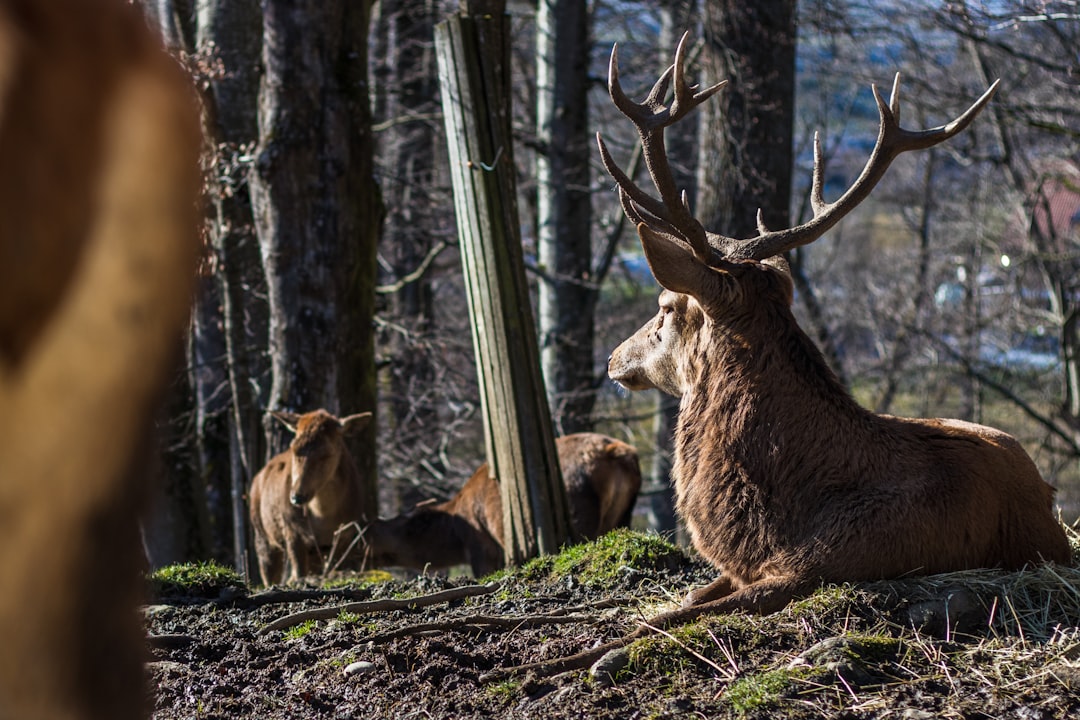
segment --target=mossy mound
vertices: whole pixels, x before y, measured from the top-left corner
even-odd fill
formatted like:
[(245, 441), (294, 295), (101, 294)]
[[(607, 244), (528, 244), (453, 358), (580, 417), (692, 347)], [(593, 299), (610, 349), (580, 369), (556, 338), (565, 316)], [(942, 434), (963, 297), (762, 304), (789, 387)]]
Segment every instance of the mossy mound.
[(233, 570), (213, 562), (182, 563), (167, 566), (154, 571), (148, 577), (151, 595), (157, 597), (219, 598), (227, 590), (243, 595), (247, 590), (242, 578)]
[(517, 569), (504, 573), (527, 583), (548, 586), (563, 584), (580, 585), (595, 589), (619, 589), (640, 584), (651, 576), (669, 576), (673, 571), (698, 569), (699, 565), (688, 557), (676, 546), (654, 533), (642, 533), (624, 529), (617, 529), (594, 541), (568, 547), (558, 554), (536, 558)]

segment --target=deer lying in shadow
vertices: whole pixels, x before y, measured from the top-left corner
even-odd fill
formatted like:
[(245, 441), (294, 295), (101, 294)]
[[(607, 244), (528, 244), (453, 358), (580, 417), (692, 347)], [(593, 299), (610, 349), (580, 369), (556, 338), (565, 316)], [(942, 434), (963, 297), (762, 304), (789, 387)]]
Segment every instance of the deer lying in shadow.
[[(484, 462), (453, 498), (438, 504), (422, 503), (410, 512), (393, 518), (375, 520), (364, 529), (362, 548), (366, 567), (400, 567), (437, 570), (468, 563), (477, 578), (486, 575), (504, 566), (503, 537), (503, 512), (499, 483)], [(632, 446), (610, 437), (595, 433), (577, 433), (555, 439), (571, 516), (572, 542), (579, 542), (596, 538), (617, 527), (628, 527), (641, 483), (641, 476), (637, 452)]]
[(322, 409), (302, 414), (275, 411), (270, 414), (296, 434), (288, 449), (272, 458), (253, 479), (249, 494), (249, 508), (261, 578), (264, 585), (295, 581), (321, 568), (318, 558), (333, 545), (336, 531), (342, 526), (363, 521), (366, 509), (362, 505), (359, 472), (344, 440), (348, 434), (365, 426), (370, 420), (371, 412), (354, 415), (339, 419)]

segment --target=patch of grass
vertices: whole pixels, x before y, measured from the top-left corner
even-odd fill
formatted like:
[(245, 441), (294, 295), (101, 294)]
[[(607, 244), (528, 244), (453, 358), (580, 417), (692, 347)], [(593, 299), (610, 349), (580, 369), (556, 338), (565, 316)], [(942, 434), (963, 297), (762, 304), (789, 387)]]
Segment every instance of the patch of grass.
[(900, 654), (904, 648), (903, 640), (886, 635), (863, 635), (859, 634), (847, 638), (848, 642), (843, 652), (848, 653), (849, 658), (863, 661), (867, 663), (878, 664), (894, 661)]
[(793, 686), (799, 679), (803, 679), (807, 674), (807, 670), (800, 668), (789, 669), (781, 668), (744, 676), (731, 683), (724, 692), (724, 696), (738, 714), (744, 714), (759, 708), (775, 705)]
[(526, 582), (548, 582), (572, 576), (576, 582), (592, 586), (607, 587), (618, 581), (625, 568), (636, 570), (670, 569), (685, 561), (685, 556), (679, 548), (655, 534), (635, 532), (627, 529), (616, 529), (594, 541), (571, 546), (556, 555), (542, 556), (530, 561), (511, 574), (516, 575)]
[(1026, 640), (1044, 641), (1054, 636), (1060, 627), (1080, 627), (1080, 568), (1053, 564), (1047, 564), (1012, 572), (989, 569), (968, 570), (910, 579), (880, 582), (872, 585), (912, 601), (940, 597), (959, 588), (982, 600), (987, 611), (987, 629), (991, 635), (999, 637), (1018, 637)]
[(285, 638), (291, 640), (296, 640), (303, 637), (309, 633), (316, 627), (316, 620), (308, 620), (289, 628), (284, 631)]
[(385, 583), (391, 582), (395, 579), (392, 574), (384, 570), (375, 569), (359, 573), (353, 573), (331, 577), (324, 580), (322, 584), (322, 589), (353, 588), (363, 588)]
[(777, 643), (781, 634), (773, 631), (763, 632), (764, 620), (758, 616), (736, 613), (725, 615), (706, 615), (691, 623), (670, 628), (663, 633), (657, 633), (636, 641), (628, 648), (629, 662), (623, 672), (635, 674), (641, 672), (654, 672), (661, 676), (668, 676), (693, 667), (711, 666), (719, 676), (729, 678), (739, 671), (739, 664), (761, 641)]
[(225, 587), (244, 587), (244, 582), (235, 571), (213, 562), (206, 562), (174, 564), (154, 571), (148, 575), (153, 596), (179, 595), (201, 597), (217, 597)]
[(690, 648), (699, 653), (710, 640), (708, 632), (702, 623), (696, 622), (668, 629), (673, 639), (661, 634), (651, 635), (634, 641), (628, 648), (629, 661), (626, 670), (632, 672), (649, 671), (664, 677), (680, 672), (697, 663), (686, 648)]
[(505, 704), (509, 704), (518, 696), (520, 688), (520, 681), (511, 679), (489, 685), (485, 688), (489, 695)]
[(360, 614), (348, 612), (343, 608), (339, 613), (336, 619), (342, 623), (354, 623), (358, 622), (363, 618)]

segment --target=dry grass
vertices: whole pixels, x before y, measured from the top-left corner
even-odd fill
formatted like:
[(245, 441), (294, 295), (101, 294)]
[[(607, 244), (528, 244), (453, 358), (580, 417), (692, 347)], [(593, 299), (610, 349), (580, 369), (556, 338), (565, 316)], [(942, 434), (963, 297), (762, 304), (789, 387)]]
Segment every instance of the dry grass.
[[(631, 673), (656, 678), (674, 694), (684, 694), (708, 677), (717, 715), (775, 717), (888, 716), (898, 708), (916, 708), (932, 717), (1010, 717), (1017, 708), (1041, 708), (1033, 717), (1069, 717), (1080, 709), (1080, 536), (1071, 528), (1067, 529), (1075, 558), (1070, 566), (1045, 565), (1014, 572), (975, 570), (893, 581), (829, 586), (773, 615), (708, 617), (690, 626), (648, 639), (637, 648)], [(936, 628), (925, 628), (912, 621), (912, 609), (925, 605), (947, 608), (946, 598), (965, 597), (964, 617), (948, 618)]]

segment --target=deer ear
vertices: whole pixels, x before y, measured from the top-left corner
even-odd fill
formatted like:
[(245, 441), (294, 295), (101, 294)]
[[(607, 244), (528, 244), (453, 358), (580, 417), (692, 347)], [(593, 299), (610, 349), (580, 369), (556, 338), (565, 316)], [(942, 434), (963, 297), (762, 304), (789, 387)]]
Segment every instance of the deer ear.
[(351, 415), (341, 419), (340, 421), (343, 431), (347, 434), (357, 431), (365, 427), (372, 417), (372, 412), (367, 412)]
[(711, 281), (715, 281), (715, 271), (698, 260), (688, 246), (673, 236), (666, 233), (657, 232), (642, 222), (637, 228), (647, 262), (658, 283), (664, 288), (673, 292), (684, 294), (700, 299), (703, 291)]
[(270, 415), (276, 419), (292, 432), (295, 434), (297, 431), (297, 426), (301, 416), (300, 414), (292, 412), (280, 411), (271, 411)]

